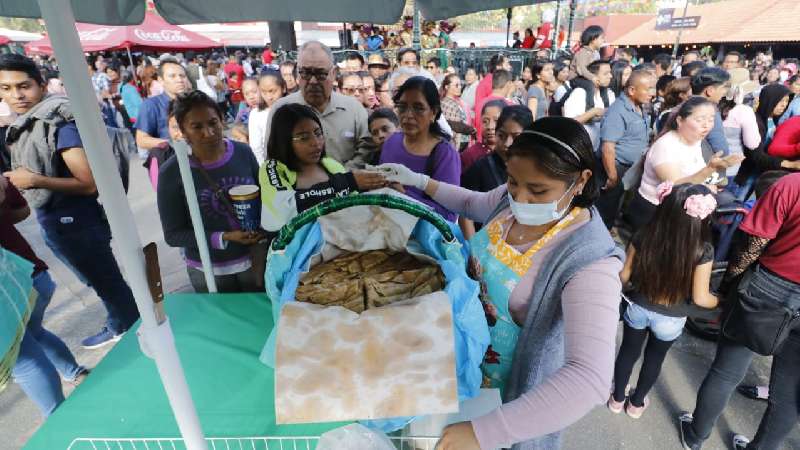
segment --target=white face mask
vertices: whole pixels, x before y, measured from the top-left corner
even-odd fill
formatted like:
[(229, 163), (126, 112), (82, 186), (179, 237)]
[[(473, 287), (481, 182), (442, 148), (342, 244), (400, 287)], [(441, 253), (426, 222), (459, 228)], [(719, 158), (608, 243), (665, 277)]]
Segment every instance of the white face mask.
[(510, 192), (508, 194), (511, 210), (516, 221), (523, 225), (534, 226), (542, 225), (559, 219), (563, 217), (569, 207), (569, 203), (562, 211), (558, 211), (558, 204), (570, 191), (577, 181), (576, 179), (559, 199), (548, 203), (519, 203), (514, 200)]

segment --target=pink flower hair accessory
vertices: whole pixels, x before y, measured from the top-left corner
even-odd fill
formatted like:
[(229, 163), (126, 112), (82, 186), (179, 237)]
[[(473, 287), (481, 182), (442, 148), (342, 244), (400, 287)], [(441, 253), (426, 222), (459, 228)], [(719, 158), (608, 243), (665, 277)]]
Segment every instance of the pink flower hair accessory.
[(656, 196), (658, 200), (659, 204), (663, 203), (664, 199), (671, 193), (674, 186), (673, 182), (669, 181), (665, 181), (657, 186), (657, 192)]
[(687, 198), (684, 204), (684, 208), (687, 214), (687, 215), (703, 220), (712, 213), (713, 213), (717, 206), (717, 202), (714, 196), (710, 194), (698, 195), (693, 195)]

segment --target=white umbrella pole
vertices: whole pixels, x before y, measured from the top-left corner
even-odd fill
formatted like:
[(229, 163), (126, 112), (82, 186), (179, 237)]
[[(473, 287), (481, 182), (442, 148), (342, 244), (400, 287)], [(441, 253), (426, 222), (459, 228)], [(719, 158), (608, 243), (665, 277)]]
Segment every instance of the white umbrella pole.
[[(63, 81), (71, 101), (71, 105), (98, 191), (113, 233), (121, 250), (121, 260), (141, 315), (142, 328), (146, 334), (156, 334), (155, 330), (164, 330), (164, 326), (169, 327), (169, 321), (159, 325), (156, 321), (153, 304), (147, 281), (141, 242), (110, 148), (111, 142), (101, 119), (99, 107), (86, 72), (85, 60), (76, 29), (71, 0), (37, 0), (58, 60)], [(201, 428), (175, 347), (174, 340), (164, 339), (154, 350), (156, 363), (177, 422), (188, 448), (194, 450), (203, 450), (207, 449)]]
[(184, 141), (178, 141), (173, 143), (173, 147), (177, 158), (181, 178), (192, 223), (193, 228), (199, 251), (206, 283), (209, 293), (216, 293), (217, 289), (207, 241), (204, 227), (200, 211), (188, 156), (189, 145)]

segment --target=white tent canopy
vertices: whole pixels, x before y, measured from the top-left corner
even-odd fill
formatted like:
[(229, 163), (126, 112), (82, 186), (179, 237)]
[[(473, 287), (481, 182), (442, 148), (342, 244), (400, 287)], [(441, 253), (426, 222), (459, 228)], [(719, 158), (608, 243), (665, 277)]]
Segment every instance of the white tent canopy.
[[(267, 21), (265, 20), (291, 21), (348, 22), (369, 22), (383, 24), (396, 23), (402, 15), (405, 0), (295, 0), (290, 1), (278, 0), (153, 0), (157, 11), (166, 21), (176, 24)], [(144, 18), (145, 0), (71, 0), (76, 20), (80, 22), (113, 25), (127, 25), (140, 24)], [(474, 12), (541, 3), (549, 0), (415, 0), (424, 17), (431, 20), (445, 19)], [(0, 0), (0, 16), (38, 18), (42, 16), (37, 2), (30, 0)]]
[(34, 33), (4, 28), (0, 28), (0, 36), (4, 36), (9, 38), (13, 42), (26, 42), (35, 41), (41, 39), (43, 35), (38, 33)]

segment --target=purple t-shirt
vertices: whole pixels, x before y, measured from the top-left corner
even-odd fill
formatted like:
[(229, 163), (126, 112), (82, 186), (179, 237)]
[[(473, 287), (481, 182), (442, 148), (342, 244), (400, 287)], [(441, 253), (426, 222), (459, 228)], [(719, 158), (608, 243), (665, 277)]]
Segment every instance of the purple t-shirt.
[[(434, 159), (431, 172), (426, 174), (438, 181), (454, 185), (460, 185), (461, 169), (461, 161), (458, 153), (448, 141), (441, 141), (435, 148), (431, 155)], [(418, 173), (426, 173), (426, 168), (429, 156), (420, 156), (409, 153), (404, 146), (402, 132), (397, 132), (388, 138), (383, 144), (379, 163), (399, 163)], [(450, 211), (418, 189), (406, 186), (405, 190), (407, 195), (430, 206), (438, 213), (451, 222), (456, 220), (457, 215)]]

